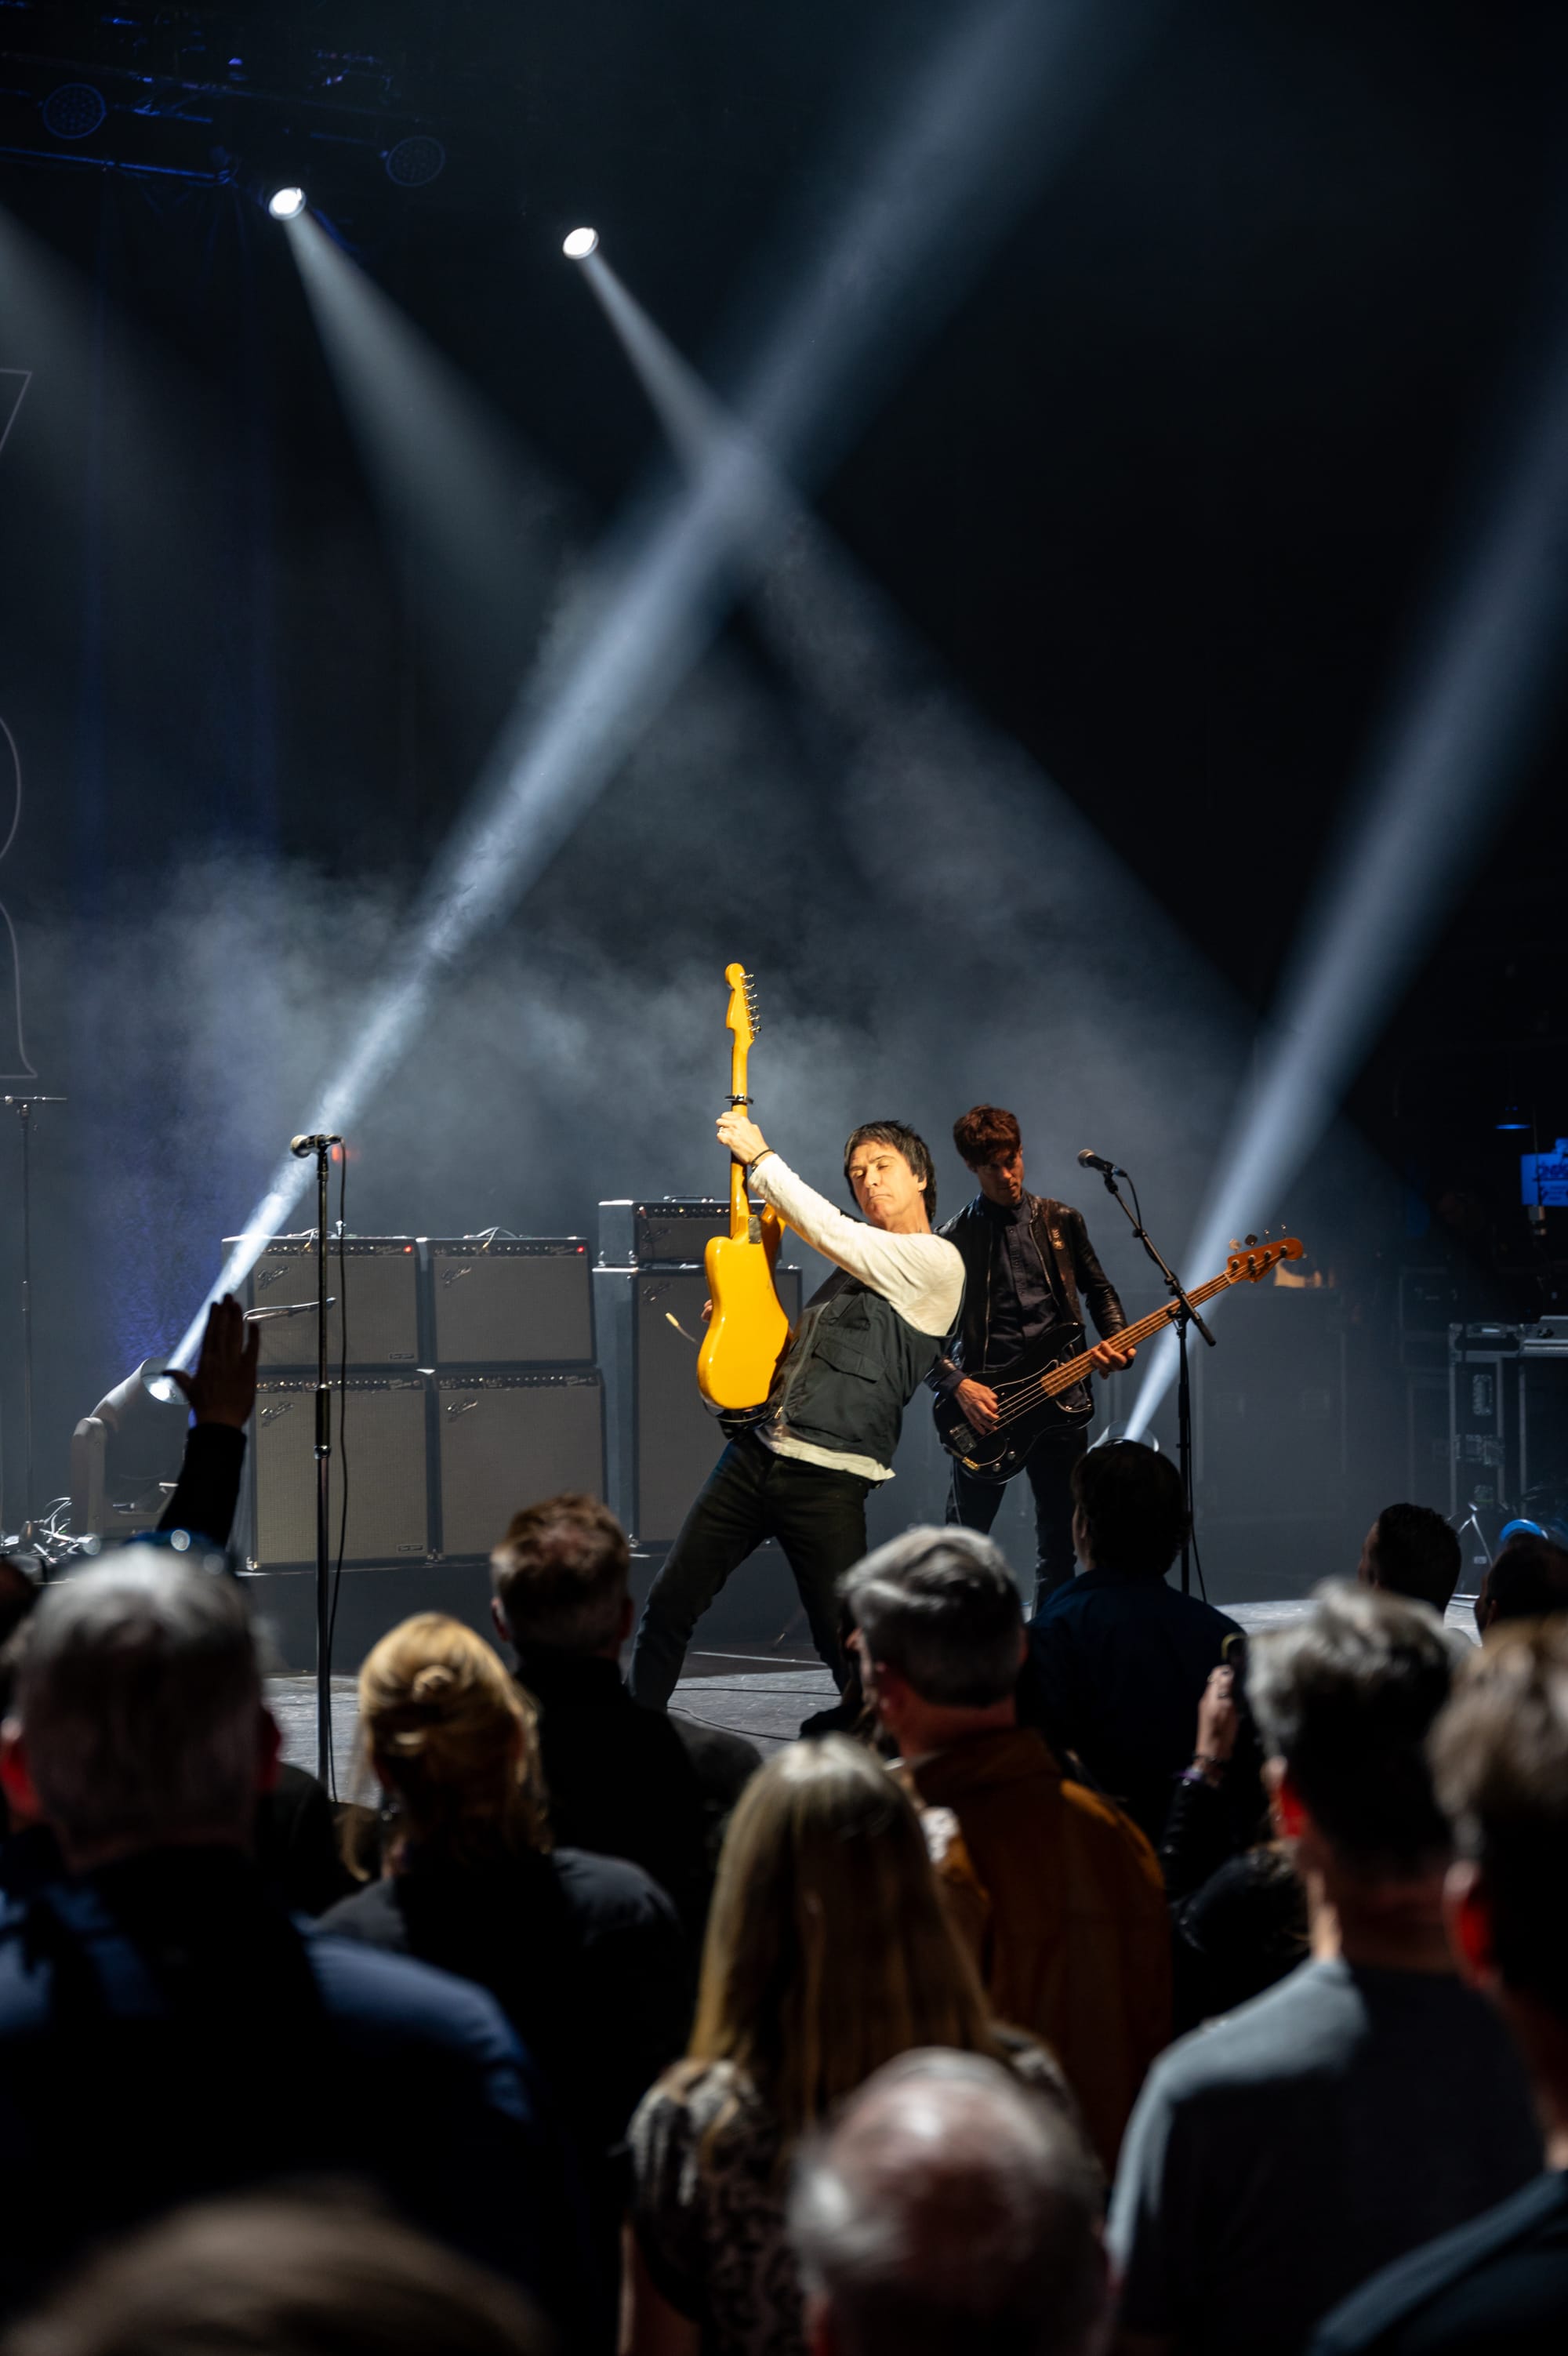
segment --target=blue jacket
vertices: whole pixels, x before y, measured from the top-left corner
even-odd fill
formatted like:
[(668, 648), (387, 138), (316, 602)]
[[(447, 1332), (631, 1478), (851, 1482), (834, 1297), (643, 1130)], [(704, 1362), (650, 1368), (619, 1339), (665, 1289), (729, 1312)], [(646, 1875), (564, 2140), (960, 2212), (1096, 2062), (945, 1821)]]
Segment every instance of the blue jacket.
[(1030, 1652), (1019, 1683), (1019, 1719), (1040, 1729), (1055, 1750), (1075, 1751), (1098, 1783), (1127, 1811), (1158, 1847), (1174, 1776), (1191, 1761), (1196, 1745), (1197, 1706), (1210, 1670), (1220, 1664), (1224, 1641), (1237, 1625), (1208, 1604), (1170, 1586), (1165, 1579), (1099, 1569), (1082, 1573), (1047, 1595), (1029, 1628)]
[(39, 1890), (0, 1920), (0, 2313), (16, 2312), (87, 2243), (191, 2200), (300, 2175), (359, 2180), (432, 2233), (518, 2280), (569, 2328), (583, 2301), (581, 2222), (561, 2144), (546, 2118), (532, 2065), (492, 1997), (424, 1965), (317, 1935), (277, 1907), (251, 1862), (235, 1849), (190, 1847), (151, 1851)]

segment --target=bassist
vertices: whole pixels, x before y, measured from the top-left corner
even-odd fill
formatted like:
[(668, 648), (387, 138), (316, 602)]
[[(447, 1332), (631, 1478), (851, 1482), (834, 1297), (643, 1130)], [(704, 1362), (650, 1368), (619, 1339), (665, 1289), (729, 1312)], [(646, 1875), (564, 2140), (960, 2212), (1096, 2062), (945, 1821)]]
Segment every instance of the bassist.
[[(979, 1182), (980, 1193), (941, 1230), (961, 1251), (966, 1277), (962, 1318), (950, 1355), (940, 1359), (927, 1380), (940, 1397), (951, 1397), (975, 1431), (995, 1430), (998, 1402), (985, 1375), (995, 1377), (1053, 1329), (1082, 1326), (1081, 1297), (1102, 1340), (1092, 1355), (1096, 1369), (1107, 1375), (1130, 1363), (1134, 1354), (1113, 1340), (1127, 1323), (1118, 1296), (1093, 1252), (1081, 1214), (1064, 1204), (1026, 1192), (1020, 1127), (1012, 1112), (982, 1104), (954, 1123), (954, 1147)], [(1034, 1495), (1037, 1554), (1035, 1604), (1073, 1575), (1071, 1472), (1086, 1445), (1085, 1418), (1037, 1440), (1025, 1465)], [(955, 1460), (946, 1519), (983, 1532), (992, 1528), (1006, 1482), (980, 1478)], [(1088, 1405), (1068, 1393), (1063, 1408)]]

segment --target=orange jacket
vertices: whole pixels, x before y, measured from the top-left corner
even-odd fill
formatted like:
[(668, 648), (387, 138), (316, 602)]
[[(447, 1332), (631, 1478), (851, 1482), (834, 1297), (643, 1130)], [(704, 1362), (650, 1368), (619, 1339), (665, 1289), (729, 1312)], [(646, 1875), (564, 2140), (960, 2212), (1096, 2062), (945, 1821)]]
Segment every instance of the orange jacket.
[(933, 1856), (955, 1925), (974, 1956), (996, 2018), (1044, 2039), (1055, 2052), (1082, 2109), (1088, 2132), (1108, 2172), (1113, 2169), (1122, 2133), (1147, 2068), (1171, 2034), (1171, 1964), (1168, 1912), (1159, 1865), (1146, 1838), (1115, 1805), (1065, 1778), (1043, 1738), (1032, 1730), (1010, 1729), (970, 1737), (901, 1771), (922, 1809), (951, 1811), (958, 1837), (933, 1827)]

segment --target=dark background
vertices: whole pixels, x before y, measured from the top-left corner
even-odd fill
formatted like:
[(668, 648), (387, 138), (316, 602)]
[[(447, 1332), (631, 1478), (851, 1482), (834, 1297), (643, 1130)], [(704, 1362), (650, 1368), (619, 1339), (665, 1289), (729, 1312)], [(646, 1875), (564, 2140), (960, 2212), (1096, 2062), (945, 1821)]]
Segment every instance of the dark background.
[[(811, 701), (759, 616), (744, 608), (535, 887), (458, 969), (353, 1148), (349, 1223), (366, 1231), (588, 1233), (601, 1196), (721, 1188), (705, 1124), (724, 1079), (720, 969), (738, 953), (763, 976), (779, 1142), (816, 1176), (854, 1119), (897, 1110), (939, 1141), (947, 1207), (961, 1198), (950, 1119), (976, 1097), (1020, 1107), (1036, 1184), (1076, 1193), (1073, 1148), (1092, 1141), (1135, 1169), (1155, 1232), (1179, 1251), (1308, 898), (1362, 789), (1397, 677), (1477, 516), (1533, 364), (1568, 314), (1563, 27), (1551, 5), (1190, 4), (1160, 11), (1032, 203), (838, 460), (818, 508), (980, 740), (1022, 746), (1040, 783), (1028, 811), (966, 772), (908, 794), (856, 772), (856, 721)], [(21, 942), (27, 1037), (41, 1084), (71, 1098), (38, 1136), (40, 1489), (61, 1489), (70, 1425), (136, 1359), (177, 1338), (317, 1084), (347, 1049), (573, 564), (661, 463), (659, 429), (560, 237), (590, 219), (622, 279), (693, 362), (733, 382), (791, 244), (828, 230), (906, 69), (957, 16), (929, 0), (766, 9), (582, 0), (569, 11), (277, 0), (220, 11), (7, 10), (0, 38), (0, 365), (35, 371), (0, 464), (0, 710), (17, 741), (26, 808), (0, 885)], [(1487, 841), (1351, 1089), (1344, 1122), (1280, 1205), (1333, 1290), (1266, 1335), (1273, 1363), (1333, 1364), (1349, 1468), (1303, 1551), (1247, 1537), (1237, 1579), (1266, 1594), (1327, 1569), (1379, 1503), (1447, 1478), (1412, 1415), (1401, 1268), (1437, 1267), (1466, 1312), (1549, 1306), (1552, 1272), (1524, 1228), (1507, 1105), (1522, 1104), (1544, 1147), (1568, 1127), (1563, 1043), (1564, 711), (1558, 706), (1490, 795)], [(257, 198), (295, 176), (358, 262), (482, 394), (525, 456), (532, 502), (517, 529), (548, 577), (515, 629), (429, 573), (372, 492), (280, 231)], [(72, 79), (103, 89), (111, 112), (88, 141), (50, 141), (38, 100)], [(0, 1369), (6, 1526), (21, 1512), (15, 1319)], [(393, 187), (380, 152), (421, 127), (447, 150), (430, 187)], [(16, 1297), (16, 1140), (0, 1131), (8, 1173), (0, 1306)], [(1136, 1248), (1088, 1203), (1112, 1272), (1146, 1301)], [(1060, 924), (1017, 898), (1019, 869), (1054, 876)]]

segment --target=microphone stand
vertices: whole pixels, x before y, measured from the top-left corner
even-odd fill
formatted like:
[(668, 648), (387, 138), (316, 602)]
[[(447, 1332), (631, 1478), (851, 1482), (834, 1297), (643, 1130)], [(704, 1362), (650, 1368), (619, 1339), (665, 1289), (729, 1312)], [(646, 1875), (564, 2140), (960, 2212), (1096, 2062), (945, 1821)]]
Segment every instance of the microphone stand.
[(332, 1738), (329, 1488), (331, 1445), (331, 1397), (328, 1375), (328, 1290), (330, 1141), (312, 1141), (317, 1162), (317, 1376), (316, 1392), (315, 1448), (317, 1474), (316, 1554), (317, 1682), (318, 1778), (325, 1791), (332, 1790)]
[[(1145, 1228), (1140, 1210), (1129, 1205), (1117, 1186), (1116, 1178), (1128, 1173), (1106, 1168), (1102, 1173), (1105, 1187), (1123, 1211), (1146, 1254), (1159, 1270), (1176, 1308), (1175, 1323), (1178, 1349), (1178, 1464), (1187, 1519), (1181, 1547), (1181, 1582), (1183, 1594), (1190, 1593), (1190, 1568), (1193, 1541), (1194, 1497), (1192, 1461), (1192, 1430), (1187, 1328), (1194, 1325), (1208, 1347), (1214, 1347), (1214, 1336)], [(1137, 1202), (1136, 1188), (1133, 1186), (1134, 1206)]]
[(33, 1109), (36, 1105), (66, 1103), (66, 1098), (37, 1094), (5, 1096), (4, 1105), (16, 1113), (20, 1125), (22, 1147), (22, 1275), (21, 1303), (23, 1379), (25, 1480), (23, 1526), (23, 1539), (30, 1540), (33, 1529), (35, 1490), (34, 1352), (33, 1335), (30, 1184), (30, 1144)]

